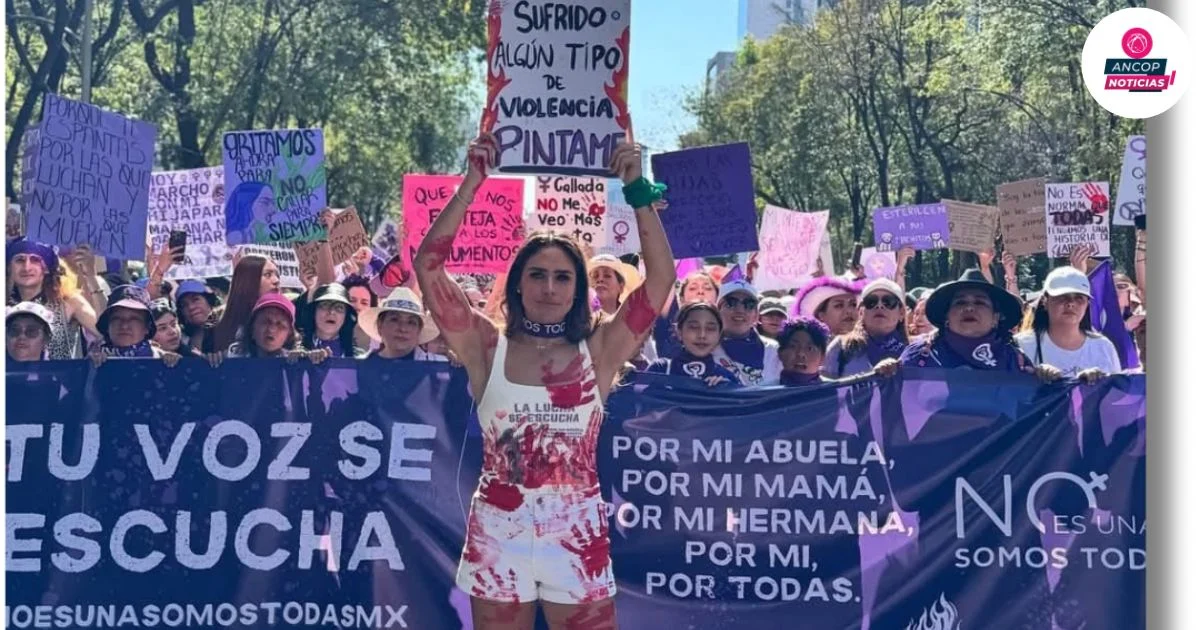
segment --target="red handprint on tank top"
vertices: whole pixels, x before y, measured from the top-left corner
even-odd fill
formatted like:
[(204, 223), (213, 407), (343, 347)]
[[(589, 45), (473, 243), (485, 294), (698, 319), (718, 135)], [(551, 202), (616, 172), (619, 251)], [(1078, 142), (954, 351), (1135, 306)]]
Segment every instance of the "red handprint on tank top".
[(590, 364), (585, 370), (583, 366), (584, 358), (583, 354), (579, 354), (560, 371), (554, 371), (552, 362), (548, 362), (542, 366), (542, 380), (549, 393), (552, 405), (561, 408), (572, 408), (592, 402), (595, 398), (595, 391), (596, 381), (593, 368)]

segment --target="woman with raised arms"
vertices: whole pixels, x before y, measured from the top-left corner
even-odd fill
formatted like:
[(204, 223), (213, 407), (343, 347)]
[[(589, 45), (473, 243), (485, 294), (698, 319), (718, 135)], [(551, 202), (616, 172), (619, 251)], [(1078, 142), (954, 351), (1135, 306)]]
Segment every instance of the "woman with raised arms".
[(504, 329), (500, 331), (482, 311), (475, 309), (444, 267), (468, 206), (500, 155), (495, 137), (485, 134), (470, 144), (468, 174), (422, 242), (414, 262), (416, 275), (435, 323), (467, 370), (484, 437), (483, 470), (471, 507), (466, 541), (455, 581), (471, 597), (474, 626), (480, 630), (532, 629), (539, 601), (551, 628), (615, 628), (615, 585), (610, 564), (607, 514), (598, 483), (596, 453), (605, 400), (626, 359), (634, 354), (668, 298), (675, 279), (674, 260), (662, 225), (651, 205), (663, 191), (642, 176), (640, 149), (629, 140), (614, 151), (610, 169), (623, 181), (625, 200), (635, 209), (646, 271), (645, 281), (620, 306), (614, 316), (602, 319), (591, 314), (586, 260), (574, 241), (552, 233), (532, 233), (515, 254), (503, 288)]

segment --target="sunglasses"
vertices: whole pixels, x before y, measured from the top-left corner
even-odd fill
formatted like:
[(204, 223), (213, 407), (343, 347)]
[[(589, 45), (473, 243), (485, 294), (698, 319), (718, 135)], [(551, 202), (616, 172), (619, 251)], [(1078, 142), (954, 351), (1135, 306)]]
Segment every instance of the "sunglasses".
[(728, 297), (723, 300), (722, 304), (729, 309), (735, 309), (740, 305), (746, 310), (756, 310), (758, 305), (758, 300), (754, 298), (749, 298), (739, 299), (732, 297)]
[(861, 304), (865, 309), (870, 310), (875, 308), (882, 302), (883, 307), (888, 310), (893, 310), (899, 307), (900, 301), (892, 295), (882, 296), (878, 296), (872, 295), (862, 299)]
[(38, 325), (22, 326), (16, 325), (6, 326), (6, 332), (8, 336), (14, 338), (23, 337), (30, 339), (37, 339), (42, 336), (43, 331)]

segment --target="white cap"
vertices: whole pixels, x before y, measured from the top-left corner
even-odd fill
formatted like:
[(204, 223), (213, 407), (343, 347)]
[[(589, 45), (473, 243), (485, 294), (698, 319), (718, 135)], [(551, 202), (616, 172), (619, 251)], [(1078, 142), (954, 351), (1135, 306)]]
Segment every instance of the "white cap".
[(903, 291), (897, 283), (886, 278), (876, 278), (863, 287), (859, 297), (864, 298), (873, 292), (878, 290), (882, 290), (891, 294), (899, 300), (903, 305), (905, 302), (905, 295)]
[(718, 300), (722, 300), (727, 296), (739, 292), (749, 293), (751, 297), (758, 299), (758, 291), (751, 283), (744, 280), (736, 280), (730, 282), (722, 283), (720, 286)]
[(1081, 294), (1091, 298), (1090, 283), (1086, 275), (1074, 267), (1064, 265), (1053, 270), (1047, 275), (1043, 287), (1044, 295), (1059, 296), (1074, 293)]

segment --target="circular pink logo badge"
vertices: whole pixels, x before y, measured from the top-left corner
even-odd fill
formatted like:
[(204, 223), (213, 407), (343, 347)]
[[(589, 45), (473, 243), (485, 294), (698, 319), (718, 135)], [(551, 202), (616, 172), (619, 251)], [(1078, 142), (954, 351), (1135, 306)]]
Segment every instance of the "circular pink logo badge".
[(1126, 31), (1121, 40), (1122, 49), (1130, 58), (1139, 59), (1146, 57), (1151, 51), (1153, 44), (1153, 40), (1149, 32), (1144, 29), (1135, 27)]

